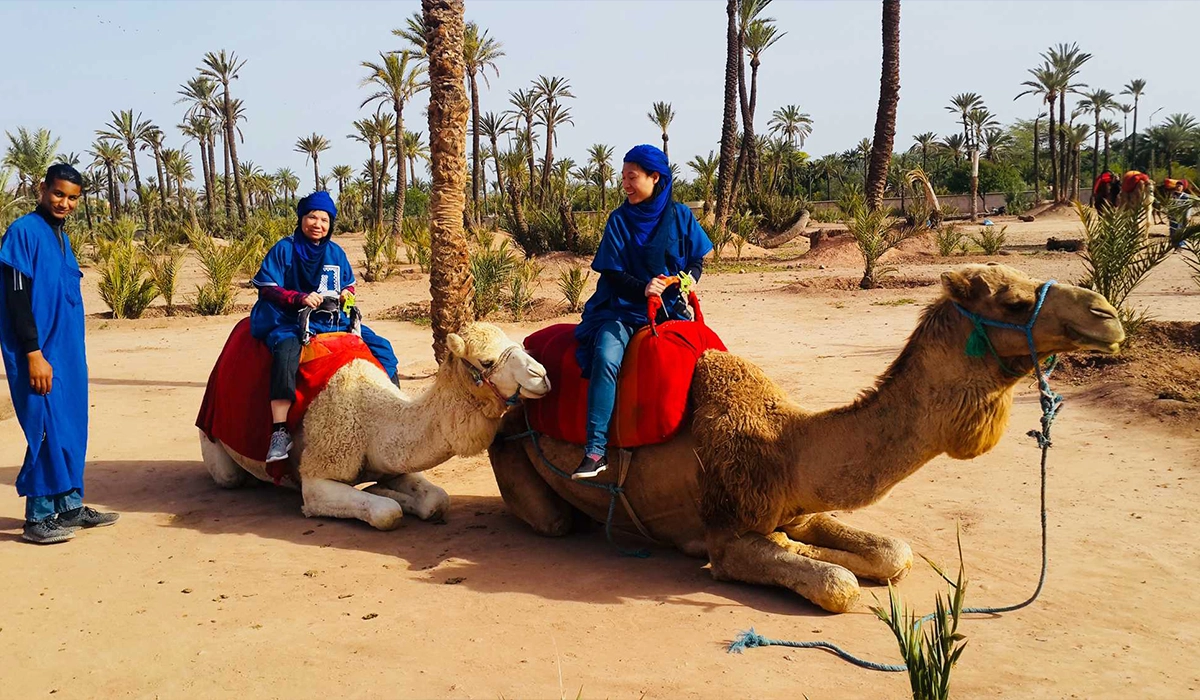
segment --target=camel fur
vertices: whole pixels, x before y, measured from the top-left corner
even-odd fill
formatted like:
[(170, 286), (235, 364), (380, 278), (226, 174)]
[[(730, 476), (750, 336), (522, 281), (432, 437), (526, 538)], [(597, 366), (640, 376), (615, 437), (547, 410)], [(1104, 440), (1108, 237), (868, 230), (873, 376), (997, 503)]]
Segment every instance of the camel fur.
[[(732, 354), (710, 351), (700, 358), (690, 390), (692, 424), (669, 442), (635, 450), (624, 488), (633, 510), (653, 539), (709, 561), (716, 579), (787, 587), (828, 611), (850, 610), (860, 595), (857, 577), (892, 582), (904, 576), (912, 565), (912, 549), (900, 539), (856, 529), (830, 513), (858, 509), (880, 501), (898, 483), (939, 454), (967, 460), (990, 450), (1005, 432), (1016, 379), (1003, 371), (995, 357), (967, 357), (965, 347), (974, 326), (953, 304), (994, 320), (1024, 324), (1031, 314), (1040, 282), (1006, 266), (970, 265), (942, 274), (943, 296), (928, 307), (901, 353), (876, 383), (849, 406), (815, 413), (796, 405), (757, 366)], [(501, 494), (512, 512), (546, 536), (567, 534), (576, 510), (599, 522), (607, 516), (608, 493), (558, 477), (546, 468), (530, 441), (504, 439), (525, 429), (524, 416), (509, 413), (489, 453)], [(1033, 335), (1040, 356), (1086, 349), (1114, 353), (1125, 337), (1115, 309), (1096, 292), (1058, 283), (1049, 290)], [(1028, 373), (1033, 367), (1022, 332), (991, 328), (990, 340), (1007, 367)], [(582, 447), (543, 437), (539, 441), (545, 457), (561, 468), (581, 459)], [(631, 521), (619, 508), (613, 527), (632, 533)]]
[[(493, 325), (478, 322), (447, 338), (450, 355), (440, 366), (432, 387), (415, 396), (398, 389), (377, 366), (359, 359), (339, 369), (311, 404), (294, 439), (291, 462), (303, 499), (304, 515), (360, 519), (381, 530), (395, 529), (406, 512), (424, 520), (441, 518), (449, 508), (449, 495), (419, 474), (455, 456), (471, 456), (484, 450), (492, 440), (508, 406), (502, 396), (541, 397), (550, 389), (544, 368)], [(200, 440), (204, 463), (217, 484), (231, 489), (243, 485), (247, 475), (270, 482), (263, 462), (246, 458), (200, 432)], [(477, 385), (468, 365), (489, 375), (496, 392), (487, 384)], [(365, 482), (377, 482), (362, 491), (354, 487)]]

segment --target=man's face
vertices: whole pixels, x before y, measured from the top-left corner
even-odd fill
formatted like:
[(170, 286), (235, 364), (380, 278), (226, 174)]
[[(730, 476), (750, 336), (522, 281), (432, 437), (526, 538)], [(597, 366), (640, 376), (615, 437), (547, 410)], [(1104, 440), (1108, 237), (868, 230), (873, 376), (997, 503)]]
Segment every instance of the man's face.
[(48, 211), (57, 218), (64, 219), (74, 211), (81, 195), (81, 190), (80, 186), (65, 180), (57, 179), (50, 183), (44, 183), (40, 184), (39, 205)]

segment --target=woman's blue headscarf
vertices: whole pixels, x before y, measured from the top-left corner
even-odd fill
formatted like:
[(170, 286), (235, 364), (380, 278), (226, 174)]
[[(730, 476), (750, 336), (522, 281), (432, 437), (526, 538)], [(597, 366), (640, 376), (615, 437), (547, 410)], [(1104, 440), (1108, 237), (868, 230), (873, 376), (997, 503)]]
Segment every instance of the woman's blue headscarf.
[(659, 222), (668, 205), (673, 201), (672, 174), (666, 154), (655, 146), (643, 144), (636, 146), (625, 155), (624, 162), (633, 163), (643, 168), (647, 173), (655, 172), (659, 174), (660, 178), (654, 194), (646, 200), (638, 204), (632, 204), (627, 200), (614, 211), (614, 215), (620, 217), (628, 228), (634, 233), (635, 242), (640, 246), (644, 245)]
[[(325, 191), (317, 191), (301, 199), (297, 205), (298, 222), (292, 238), (296, 256), (299, 278), (305, 289), (316, 289), (320, 283), (324, 258), (324, 250), (333, 233), (337, 213), (337, 209), (330, 195)], [(300, 223), (306, 215), (313, 211), (325, 211), (330, 219), (328, 234), (316, 242), (311, 241), (302, 231)]]

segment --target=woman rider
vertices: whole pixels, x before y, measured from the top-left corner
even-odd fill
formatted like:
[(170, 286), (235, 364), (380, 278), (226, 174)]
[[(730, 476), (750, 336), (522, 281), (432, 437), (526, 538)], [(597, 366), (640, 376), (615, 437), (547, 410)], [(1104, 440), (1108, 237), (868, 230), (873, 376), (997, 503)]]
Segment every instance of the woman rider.
[(587, 302), (575, 334), (578, 341), (577, 359), (589, 383), (585, 456), (572, 475), (573, 479), (592, 478), (605, 470), (608, 429), (614, 408), (618, 376), (627, 344), (636, 330), (647, 323), (647, 298), (660, 295), (667, 319), (692, 320), (691, 312), (677, 287), (667, 288), (664, 277), (686, 272), (698, 281), (702, 271), (704, 257), (712, 250), (711, 242), (687, 206), (673, 200), (671, 170), (665, 153), (652, 145), (638, 145), (625, 154), (621, 182), (628, 199), (609, 216), (592, 268), (601, 275), (595, 292)]
[[(295, 399), (296, 381), (303, 338), (299, 320), (300, 309), (319, 307), (325, 297), (338, 297), (339, 303), (338, 318), (326, 320), (320, 313), (310, 316), (310, 330), (317, 333), (344, 330), (349, 327), (349, 320), (340, 309), (349, 295), (353, 294), (355, 277), (343, 249), (331, 240), (337, 213), (336, 205), (326, 191), (318, 191), (298, 201), (298, 225), (292, 236), (280, 240), (269, 251), (252, 283), (259, 289), (259, 299), (251, 311), (251, 335), (267, 344), (273, 356), (270, 393), (273, 430), (266, 462), (285, 460), (294, 444), (286, 428), (287, 415)], [(392, 380), (396, 383), (397, 359), (389, 342), (362, 324), (361, 337)]]

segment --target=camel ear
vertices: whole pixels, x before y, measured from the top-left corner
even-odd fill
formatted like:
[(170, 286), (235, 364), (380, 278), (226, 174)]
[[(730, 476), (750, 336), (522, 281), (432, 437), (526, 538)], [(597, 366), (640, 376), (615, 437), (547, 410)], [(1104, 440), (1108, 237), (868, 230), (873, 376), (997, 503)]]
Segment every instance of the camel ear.
[(446, 345), (451, 354), (458, 357), (464, 357), (466, 352), (466, 343), (459, 335), (452, 333), (446, 337)]
[(992, 291), (987, 281), (981, 276), (969, 277), (957, 271), (948, 271), (941, 274), (941, 279), (945, 292), (954, 300), (960, 303), (967, 303), (991, 295)]

